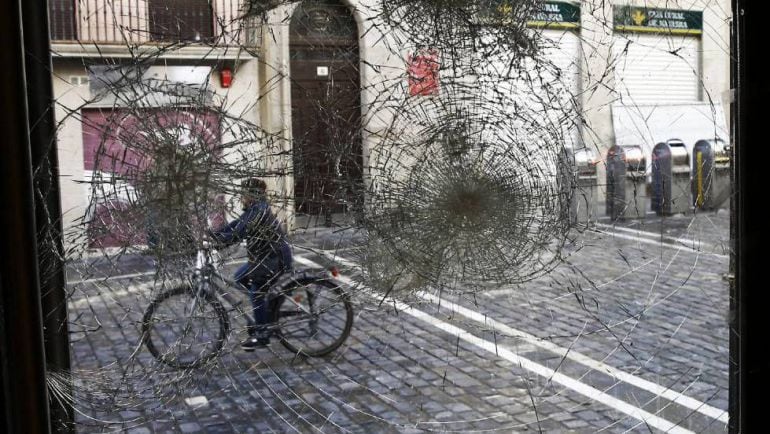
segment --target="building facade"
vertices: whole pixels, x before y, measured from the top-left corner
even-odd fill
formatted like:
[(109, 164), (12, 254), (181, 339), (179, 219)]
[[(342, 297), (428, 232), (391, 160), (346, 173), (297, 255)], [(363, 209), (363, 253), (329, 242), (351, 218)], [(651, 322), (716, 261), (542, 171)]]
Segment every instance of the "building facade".
[[(109, 168), (94, 161), (95, 149), (114, 146), (101, 136), (116, 125), (144, 115), (120, 115), (127, 110), (149, 113), (154, 107), (178, 113), (157, 123), (157, 130), (178, 130), (182, 136), (201, 136), (260, 153), (260, 137), (268, 136), (278, 152), (271, 152), (261, 168), (280, 167), (269, 188), (288, 200), (280, 206), (291, 226), (297, 214), (339, 213), (362, 199), (376, 174), (372, 169), (398, 110), (394, 100), (429, 99), (448, 91), (446, 71), (434, 74), (432, 65), (442, 60), (441, 50), (410, 42), (407, 33), (386, 24), (384, 3), (367, 0), (304, 2), (246, 2), (239, 0), (154, 1), (52, 0), (50, 6), (54, 88), (60, 125), (58, 142), (65, 227), (95, 216), (93, 178), (109, 176)], [(676, 137), (691, 145), (698, 139), (716, 135), (728, 141), (730, 7), (728, 1), (590, 1), (576, 2), (543, 1), (526, 26), (547, 43), (542, 55), (560, 70), (564, 89), (574, 98), (577, 122), (571, 132), (570, 149), (589, 148), (595, 155), (602, 198), (604, 173), (603, 158), (613, 144), (640, 145), (649, 153), (656, 142)], [(139, 93), (120, 82), (132, 74), (135, 81), (161, 84)], [(202, 105), (214, 107), (216, 115), (189, 115)], [(360, 179), (360, 185), (336, 185), (331, 178)], [(242, 128), (260, 131), (244, 135)], [(122, 197), (130, 201), (131, 190)]]

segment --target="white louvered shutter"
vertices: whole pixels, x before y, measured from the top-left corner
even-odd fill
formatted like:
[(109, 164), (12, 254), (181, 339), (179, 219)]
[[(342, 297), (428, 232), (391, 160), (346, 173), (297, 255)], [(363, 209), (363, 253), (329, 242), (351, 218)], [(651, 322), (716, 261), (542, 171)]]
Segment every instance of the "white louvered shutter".
[(554, 30), (548, 29), (542, 31), (542, 36), (544, 40), (548, 41), (544, 49), (545, 55), (550, 61), (562, 71), (562, 76), (565, 81), (569, 83), (568, 87), (573, 95), (577, 95), (579, 91), (580, 39), (578, 33), (574, 31), (566, 30)]
[(692, 102), (700, 101), (700, 37), (653, 34), (617, 33), (613, 46), (613, 57), (615, 69), (615, 89), (622, 104), (627, 105)]
[[(547, 29), (542, 30), (542, 36), (545, 41), (544, 50), (545, 57), (557, 67), (561, 74), (561, 80), (564, 86), (574, 100), (574, 105), (565, 106), (569, 112), (580, 109), (579, 105), (580, 97), (580, 53), (581, 41), (578, 33), (571, 30)], [(577, 113), (565, 113), (570, 120), (565, 122), (562, 126), (562, 133), (566, 141), (565, 146), (573, 148), (581, 147), (580, 129), (575, 121)]]

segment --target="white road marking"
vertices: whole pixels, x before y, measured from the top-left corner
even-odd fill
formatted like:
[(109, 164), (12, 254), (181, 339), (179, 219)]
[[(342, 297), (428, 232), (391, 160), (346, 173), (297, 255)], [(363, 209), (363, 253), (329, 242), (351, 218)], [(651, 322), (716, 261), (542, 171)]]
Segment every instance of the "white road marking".
[[(504, 359), (527, 370), (550, 380), (611, 408), (626, 414), (655, 428), (672, 433), (688, 433), (692, 432), (660, 417), (625, 402), (608, 394), (545, 366), (539, 364), (516, 354), (508, 348), (480, 338), (467, 331), (438, 319), (420, 310), (394, 300), (395, 305), (400, 311), (416, 318), (477, 347)], [(339, 276), (340, 280), (347, 284), (361, 288), (372, 295), (377, 295), (376, 292), (345, 276)], [(296, 258), (297, 261), (311, 267), (322, 268), (319, 264), (305, 258)]]
[(626, 239), (643, 243), (671, 249), (700, 255), (711, 256), (722, 258), (728, 258), (728, 255), (705, 252), (681, 245), (677, 245), (669, 244), (637, 236), (627, 235), (609, 231), (597, 230), (598, 233), (608, 235), (614, 238)]
[(636, 236), (640, 236), (661, 239), (661, 238), (666, 240), (684, 245), (685, 247), (692, 246), (691, 248), (703, 250), (704, 249), (708, 249), (712, 251), (718, 249), (715, 245), (694, 239), (684, 238), (679, 238), (663, 235), (655, 232), (610, 225), (596, 222), (595, 225), (614, 230), (635, 234)]
[[(645, 262), (635, 267), (630, 269), (619, 275), (611, 279), (582, 290), (582, 293), (590, 292), (611, 284), (625, 277), (638, 271), (654, 262), (657, 259), (650, 259)], [(483, 296), (492, 298), (494, 297), (511, 295), (520, 290), (516, 288), (506, 287), (495, 289), (496, 290), (487, 290), (482, 293)], [(550, 300), (558, 300), (564, 298), (573, 297), (572, 293), (555, 297)], [(530, 306), (533, 302), (527, 302), (526, 305)], [(542, 302), (535, 302), (535, 304), (543, 303)]]
[(417, 295), (424, 299), (445, 307), (473, 321), (487, 326), (500, 333), (521, 339), (527, 343), (537, 346), (597, 371), (602, 372), (616, 379), (667, 399), (671, 401), (724, 423), (728, 424), (728, 416), (727, 411), (719, 409), (675, 391), (621, 370), (599, 361), (593, 359), (576, 351), (564, 348), (550, 342), (539, 339), (535, 336), (513, 328), (480, 313), (441, 299), (433, 294), (422, 293)]
[(109, 299), (116, 301), (115, 299), (132, 294), (147, 292), (152, 291), (160, 283), (166, 288), (172, 288), (182, 283), (182, 280), (168, 280), (161, 282), (149, 282), (134, 286), (129, 286), (124, 289), (112, 291), (106, 291), (91, 295), (87, 295), (76, 300), (70, 300), (67, 307), (78, 309), (86, 307), (95, 304), (106, 304)]
[(423, 312), (397, 301), (396, 306), (404, 312), (458, 338), (463, 340), (503, 359), (570, 389), (584, 396), (630, 416), (651, 426), (670, 433), (688, 433), (692, 432), (651, 413), (629, 404), (621, 400), (572, 378), (516, 354), (507, 348), (489, 341), (480, 338), (464, 330), (437, 319)]
[[(667, 399), (680, 405), (727, 424), (729, 419), (727, 411), (712, 406), (693, 398), (621, 370), (577, 352), (540, 339), (533, 335), (511, 327), (478, 312), (448, 301), (429, 293), (420, 292), (415, 294), (424, 300), (443, 306), (473, 321), (481, 324), (505, 335), (521, 339), (527, 343), (544, 349), (600, 372), (604, 373), (618, 380)], [(340, 263), (347, 266), (358, 266), (355, 262), (339, 256), (334, 256)], [(309, 264), (316, 264), (311, 261), (307, 260)], [(326, 251), (326, 256), (332, 253)]]
[(141, 277), (149, 275), (155, 274), (154, 269), (153, 271), (141, 272), (127, 274), (106, 276), (96, 277), (85, 279), (67, 281), (67, 285), (75, 285), (87, 283), (97, 282), (109, 280), (114, 279), (127, 279), (137, 277)]
[[(141, 277), (153, 275), (157, 272), (153, 269), (149, 271), (139, 272), (127, 274), (96, 277), (86, 279), (69, 281), (66, 284), (71, 286), (79, 284), (97, 282), (115, 279), (128, 279), (137, 277)], [(239, 265), (247, 262), (244, 260), (232, 260), (224, 263), (221, 265)]]

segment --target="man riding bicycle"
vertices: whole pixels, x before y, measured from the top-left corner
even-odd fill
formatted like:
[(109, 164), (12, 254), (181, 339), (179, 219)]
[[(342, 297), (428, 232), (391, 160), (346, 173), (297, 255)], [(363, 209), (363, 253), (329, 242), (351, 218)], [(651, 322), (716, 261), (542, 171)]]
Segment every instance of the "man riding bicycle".
[(258, 347), (269, 345), (270, 335), (265, 326), (269, 320), (269, 304), (267, 300), (267, 291), (280, 275), (292, 268), (292, 254), (286, 233), (272, 211), (266, 197), (266, 182), (256, 178), (250, 178), (242, 182), (242, 198), (243, 214), (237, 219), (218, 230), (210, 231), (211, 238), (222, 245), (232, 245), (246, 240), (249, 260), (235, 272), (234, 280), (248, 288), (253, 308), (256, 325), (248, 328), (249, 338), (242, 342), (241, 347), (246, 351), (253, 351)]

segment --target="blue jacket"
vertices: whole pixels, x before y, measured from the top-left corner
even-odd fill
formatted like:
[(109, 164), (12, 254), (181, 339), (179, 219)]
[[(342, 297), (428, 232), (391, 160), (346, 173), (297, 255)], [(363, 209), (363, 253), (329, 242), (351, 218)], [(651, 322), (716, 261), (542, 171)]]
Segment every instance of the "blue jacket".
[(281, 226), (266, 200), (262, 199), (254, 203), (246, 209), (240, 217), (222, 228), (211, 232), (212, 238), (221, 243), (227, 245), (235, 244), (243, 240), (247, 240), (247, 248), (249, 255), (249, 260), (253, 262), (260, 262), (270, 256), (279, 256), (283, 258), (285, 264), (289, 264), (291, 260), (291, 251), (286, 233)]

